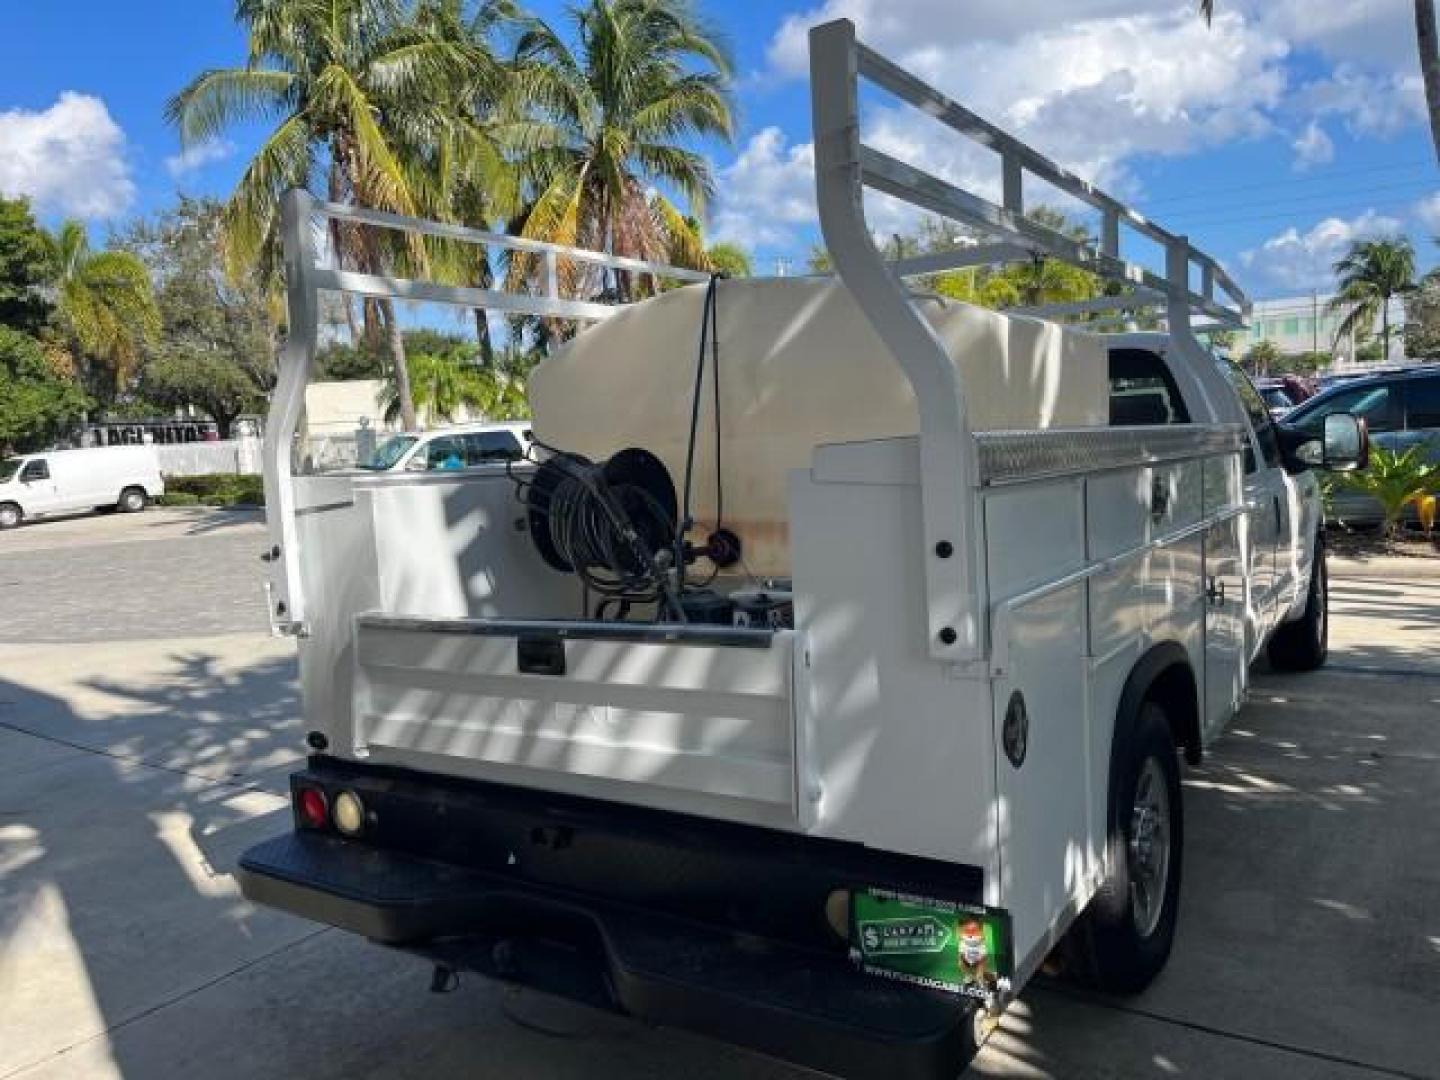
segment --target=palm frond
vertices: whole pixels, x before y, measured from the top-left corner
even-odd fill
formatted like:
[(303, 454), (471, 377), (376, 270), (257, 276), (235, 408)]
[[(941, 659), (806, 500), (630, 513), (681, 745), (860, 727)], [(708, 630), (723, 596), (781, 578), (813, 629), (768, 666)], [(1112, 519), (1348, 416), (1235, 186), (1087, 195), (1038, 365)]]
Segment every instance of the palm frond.
[(254, 69), (218, 69), (204, 72), (166, 104), (166, 120), (178, 129), (183, 146), (192, 146), (215, 139), (227, 128), (235, 124), (277, 115), (292, 106), (298, 83), (297, 76), (288, 72)]

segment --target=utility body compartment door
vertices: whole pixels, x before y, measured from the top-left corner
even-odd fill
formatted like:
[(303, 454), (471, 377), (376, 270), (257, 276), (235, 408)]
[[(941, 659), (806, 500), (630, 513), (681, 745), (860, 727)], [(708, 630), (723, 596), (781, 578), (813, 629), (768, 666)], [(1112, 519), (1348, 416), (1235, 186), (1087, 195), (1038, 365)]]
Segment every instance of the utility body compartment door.
[[(355, 755), (370, 761), (772, 826), (790, 825), (795, 821), (794, 736), (791, 709), (791, 633), (750, 632), (745, 644), (719, 643), (671, 629), (632, 623), (609, 636), (602, 625), (361, 615), (356, 622)], [(743, 632), (696, 627), (741, 641)]]
[(1248, 681), (1245, 617), (1249, 592), (1245, 538), (1251, 519), (1241, 511), (1244, 491), (1237, 458), (1210, 458), (1204, 462), (1204, 499), (1206, 515), (1219, 517), (1205, 532), (1203, 566), (1205, 657), (1202, 740), (1208, 742), (1220, 733), (1242, 703)]

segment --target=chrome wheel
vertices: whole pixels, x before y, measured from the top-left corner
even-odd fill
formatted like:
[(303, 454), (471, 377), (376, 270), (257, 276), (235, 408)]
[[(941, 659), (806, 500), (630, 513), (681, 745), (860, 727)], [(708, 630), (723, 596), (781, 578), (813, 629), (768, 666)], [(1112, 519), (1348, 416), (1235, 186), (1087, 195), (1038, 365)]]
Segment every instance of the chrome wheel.
[(7, 529), (16, 527), (20, 523), (21, 517), (20, 511), (12, 504), (7, 504), (0, 507), (0, 529)]
[(1143, 938), (1152, 935), (1161, 921), (1165, 902), (1170, 866), (1172, 832), (1169, 794), (1163, 769), (1155, 757), (1146, 757), (1136, 783), (1127, 847), (1131, 908), (1137, 931)]

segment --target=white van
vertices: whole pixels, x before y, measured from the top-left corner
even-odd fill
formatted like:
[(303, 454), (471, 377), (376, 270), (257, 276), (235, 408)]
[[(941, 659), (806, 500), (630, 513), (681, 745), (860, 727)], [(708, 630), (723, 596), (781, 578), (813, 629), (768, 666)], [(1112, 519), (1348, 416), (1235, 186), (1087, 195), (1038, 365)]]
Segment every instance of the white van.
[(486, 422), (453, 426), (422, 433), (398, 433), (381, 442), (369, 460), (360, 464), (361, 469), (386, 472), (451, 470), (518, 460), (524, 457), (530, 436), (530, 422)]
[(13, 528), (26, 519), (93, 509), (115, 508), (129, 513), (143, 510), (149, 501), (165, 492), (155, 451), (152, 446), (138, 445), (52, 451), (7, 458), (0, 462), (0, 529)]

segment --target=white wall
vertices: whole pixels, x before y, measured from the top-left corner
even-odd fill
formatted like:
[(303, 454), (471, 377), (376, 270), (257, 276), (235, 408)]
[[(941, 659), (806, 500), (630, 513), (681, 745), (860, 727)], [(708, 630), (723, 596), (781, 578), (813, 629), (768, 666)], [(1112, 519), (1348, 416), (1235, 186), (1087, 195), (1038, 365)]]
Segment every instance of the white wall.
[(167, 444), (153, 444), (162, 474), (166, 476), (187, 476), (220, 473), (241, 474), (257, 474), (261, 473), (260, 439), (252, 434), (231, 440)]

